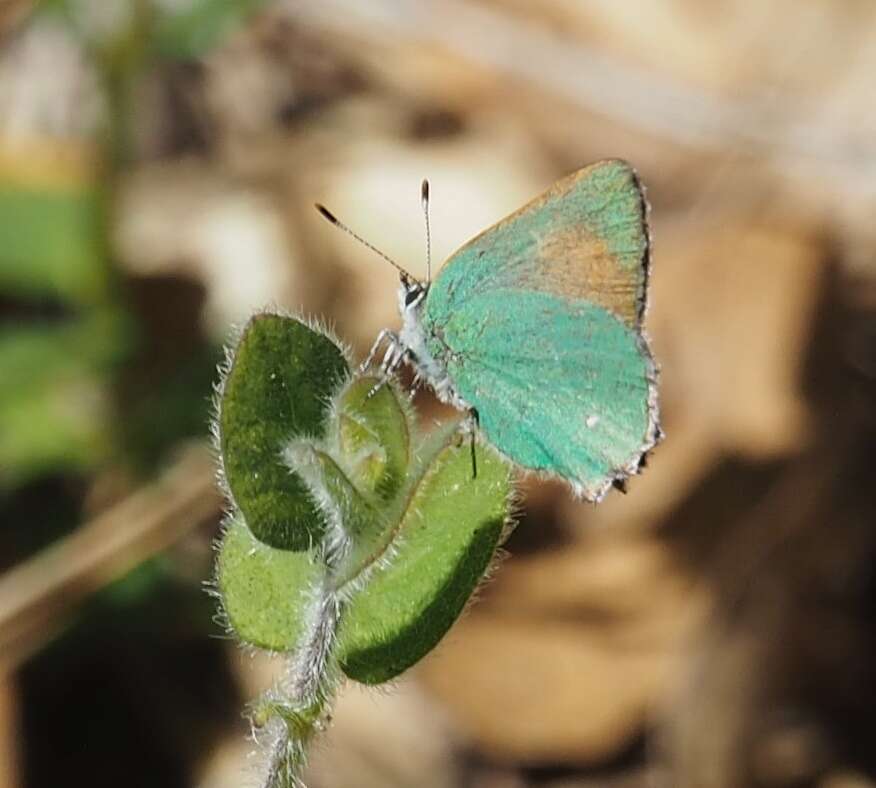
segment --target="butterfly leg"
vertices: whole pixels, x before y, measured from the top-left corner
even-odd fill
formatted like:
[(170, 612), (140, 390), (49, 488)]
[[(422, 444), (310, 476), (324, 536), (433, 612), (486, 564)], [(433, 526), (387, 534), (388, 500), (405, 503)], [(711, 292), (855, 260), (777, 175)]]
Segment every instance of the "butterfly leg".
[(364, 373), (372, 366), (379, 350), (384, 341), (389, 340), (391, 346), (398, 343), (398, 338), (394, 332), (388, 329), (382, 329), (378, 334), (368, 354), (365, 359), (360, 365), (359, 372)]
[(377, 393), (406, 358), (407, 351), (401, 343), (398, 337), (394, 332), (385, 329), (380, 332), (367, 360), (368, 364), (359, 368), (363, 371), (373, 363), (373, 359), (381, 343), (386, 341), (386, 349), (379, 367), (379, 380), (367, 395), (369, 399)]
[(387, 377), (396, 371), (403, 359), (405, 351), (398, 339), (395, 335), (391, 335), (389, 340), (387, 349), (380, 367), (381, 375)]
[(469, 426), (470, 430), (470, 443), (472, 470), (472, 478), (477, 479), (476, 445), (475, 447), (476, 431), (480, 427), (478, 411), (474, 408), (470, 408), (469, 413), (470, 422)]

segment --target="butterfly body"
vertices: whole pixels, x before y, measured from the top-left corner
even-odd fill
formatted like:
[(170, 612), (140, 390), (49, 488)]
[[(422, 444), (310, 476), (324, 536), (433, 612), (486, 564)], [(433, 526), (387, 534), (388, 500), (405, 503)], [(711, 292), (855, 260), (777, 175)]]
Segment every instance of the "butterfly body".
[(588, 166), (557, 182), (545, 193), (469, 242), (450, 257), (432, 284), (422, 284), (403, 277), (398, 299), (403, 325), (390, 350), (390, 359), (407, 359), (444, 402), (476, 412), (482, 433), (500, 452), (525, 469), (565, 478), (579, 495), (594, 500), (638, 470), (645, 454), (662, 438), (658, 416), (655, 365), (643, 329), (650, 261), (645, 199), (636, 174), (624, 161), (608, 160)]

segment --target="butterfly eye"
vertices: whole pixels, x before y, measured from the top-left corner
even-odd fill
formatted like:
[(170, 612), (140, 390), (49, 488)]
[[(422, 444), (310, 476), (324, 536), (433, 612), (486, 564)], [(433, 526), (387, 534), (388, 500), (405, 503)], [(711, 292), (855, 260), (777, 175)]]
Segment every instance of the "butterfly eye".
[(418, 287), (413, 287), (406, 292), (404, 301), (405, 307), (409, 306), (419, 298), (422, 293), (422, 288)]

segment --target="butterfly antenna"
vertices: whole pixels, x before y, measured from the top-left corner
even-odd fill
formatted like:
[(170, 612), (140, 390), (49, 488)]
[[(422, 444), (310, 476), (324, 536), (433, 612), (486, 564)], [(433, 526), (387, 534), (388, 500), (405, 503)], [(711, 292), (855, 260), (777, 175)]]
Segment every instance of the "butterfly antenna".
[(427, 261), (427, 283), (431, 283), (431, 243), (430, 220), (429, 202), (430, 196), (430, 188), (428, 179), (423, 179), (421, 186), (421, 202), (424, 214), (426, 231)]
[(400, 272), (402, 276), (415, 282), (420, 282), (406, 270), (383, 252), (360, 236), (339, 220), (324, 206), (316, 202), (315, 207), (322, 216), (332, 224), (342, 230), (382, 258)]

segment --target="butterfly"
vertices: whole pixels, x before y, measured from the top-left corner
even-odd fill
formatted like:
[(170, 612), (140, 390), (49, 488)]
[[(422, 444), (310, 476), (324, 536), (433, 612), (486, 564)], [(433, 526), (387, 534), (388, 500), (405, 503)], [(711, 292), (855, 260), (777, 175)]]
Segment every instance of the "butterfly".
[[(566, 480), (577, 496), (599, 502), (613, 485), (623, 489), (626, 478), (640, 470), (648, 451), (662, 439), (657, 396), (657, 369), (643, 326), (648, 297), (650, 250), (646, 200), (637, 174), (627, 162), (613, 159), (596, 162), (561, 179), (535, 199), (475, 237), (450, 256), (433, 281), (420, 282), (395, 264), (402, 274), (397, 298), (403, 326), (398, 333), (384, 329), (378, 336), (367, 365), (384, 342), (387, 346), (382, 368), (386, 374), (407, 362), (445, 403), (470, 411), (481, 433), (503, 456), (525, 469)], [(321, 205), (316, 206), (325, 217), (357, 237)], [(428, 183), (424, 180), (422, 196), (428, 224)]]

